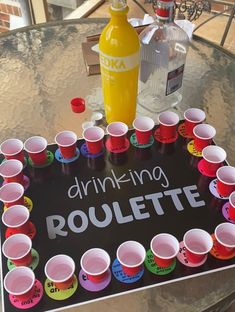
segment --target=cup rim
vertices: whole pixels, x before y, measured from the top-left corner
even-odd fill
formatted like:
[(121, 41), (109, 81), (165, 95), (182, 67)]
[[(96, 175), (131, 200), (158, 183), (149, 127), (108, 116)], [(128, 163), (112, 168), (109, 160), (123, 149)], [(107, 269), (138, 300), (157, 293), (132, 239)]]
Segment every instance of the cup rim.
[[(158, 117), (158, 120), (159, 124), (167, 127), (172, 126), (176, 126), (179, 122), (179, 117), (175, 112), (169, 111), (165, 111), (161, 113), (160, 113)], [(167, 124), (161, 121), (160, 122), (161, 115), (162, 117), (164, 113), (165, 114), (167, 113), (170, 114), (168, 113), (174, 114), (173, 116), (177, 119), (176, 121), (170, 124), (170, 123)]]
[[(63, 131), (59, 131), (61, 132), (57, 133), (54, 139), (55, 143), (59, 146), (63, 147), (67, 147), (71, 146), (77, 142), (77, 136), (75, 132), (69, 130), (65, 130)], [(63, 134), (64, 134), (67, 133), (72, 134), (74, 142), (72, 143), (66, 144), (62, 144), (58, 142), (58, 137)]]
[[(44, 268), (44, 272), (46, 276), (49, 280), (51, 280), (56, 283), (62, 283), (68, 280), (74, 275), (75, 269), (75, 263), (73, 259), (69, 256), (64, 254), (59, 254), (50, 258), (46, 263)], [(70, 261), (72, 268), (72, 272), (65, 278), (61, 279), (57, 279), (53, 278), (53, 280), (48, 274), (47, 269), (50, 262), (59, 257), (65, 257)]]
[[(1, 143), (0, 148), (0, 152), (4, 155), (9, 156), (13, 156), (19, 154), (22, 150), (23, 152), (24, 144), (21, 140), (15, 138), (11, 138), (9, 139), (8, 139)], [(8, 142), (10, 141), (17, 141), (20, 145), (21, 146), (20, 150), (14, 153), (9, 153), (11, 154), (3, 152), (2, 149), (3, 145), (4, 145)]]
[[(128, 131), (128, 127), (125, 123), (118, 121), (114, 122), (113, 122), (109, 124), (106, 128), (107, 133), (111, 136), (114, 137), (120, 137), (126, 135), (126, 134)], [(123, 126), (125, 128), (124, 133), (120, 134), (114, 134), (110, 133), (109, 128), (113, 125), (115, 124), (119, 124)]]
[[(38, 154), (44, 151), (45, 149), (46, 151), (47, 145), (47, 141), (44, 137), (40, 136), (33, 136), (29, 138), (24, 142), (24, 148), (27, 153), (32, 154)], [(30, 143), (30, 141), (34, 139), (38, 139), (42, 140), (45, 146), (40, 149), (39, 150), (35, 152), (36, 151), (31, 151), (26, 147), (29, 141)]]
[[(214, 145), (208, 145), (210, 146), (205, 146), (207, 147), (203, 148), (202, 153), (203, 158), (210, 163), (218, 164), (224, 162), (227, 157), (227, 155), (226, 151), (222, 148), (218, 146)], [(212, 148), (210, 147), (216, 148), (217, 150), (219, 149), (224, 155), (223, 159), (218, 161), (208, 160), (209, 159), (205, 156), (205, 152), (210, 149)]]
[[(29, 219), (30, 215), (29, 211), (25, 206), (21, 205), (14, 205), (9, 208), (11, 209), (7, 209), (3, 212), (2, 217), (2, 221), (5, 226), (11, 228), (17, 228), (25, 224)], [(6, 214), (15, 209), (17, 208), (15, 207), (22, 207), (19, 209), (23, 209), (26, 212), (27, 216), (27, 220), (24, 221), (16, 225), (10, 225), (5, 222), (4, 218), (6, 215)]]
[(224, 166), (220, 167), (218, 170), (217, 168), (216, 175), (217, 179), (221, 181), (223, 184), (230, 185), (235, 185), (235, 182), (227, 182), (221, 179), (218, 175), (220, 173), (221, 169), (224, 170), (223, 168), (233, 168), (234, 172), (235, 171), (235, 167), (231, 166)]
[[(138, 131), (141, 132), (147, 132), (151, 131), (154, 127), (155, 123), (154, 125), (154, 120), (151, 118), (147, 116), (139, 116), (135, 118), (132, 124), (133, 128)], [(144, 130), (137, 127), (135, 124), (137, 121), (138, 120), (140, 120), (141, 118), (142, 120), (145, 119), (149, 120), (149, 121), (151, 124), (149, 128), (148, 129), (144, 129)]]
[[(16, 267), (9, 271), (6, 275), (4, 279), (4, 287), (8, 293), (13, 295), (18, 296), (25, 294), (31, 290), (35, 283), (35, 276), (34, 272), (30, 268), (23, 266), (20, 266)], [(9, 291), (8, 287), (6, 285), (6, 280), (9, 275), (13, 274), (15, 270), (23, 270), (21, 269), (27, 270), (32, 276), (32, 282), (30, 286), (29, 286), (27, 290), (20, 292), (15, 292)]]
[[(206, 115), (204, 111), (198, 108), (194, 108), (194, 107), (192, 108), (187, 108), (189, 109), (185, 110), (184, 115), (184, 119), (190, 122), (195, 124), (200, 123), (204, 121), (206, 117)], [(187, 117), (186, 118), (186, 114), (190, 111), (191, 111), (194, 110), (204, 115), (200, 120), (195, 121), (191, 120)]]
[[(2, 247), (2, 251), (5, 257), (12, 260), (19, 260), (23, 258), (31, 251), (32, 247), (32, 241), (27, 235), (20, 233), (16, 234), (14, 234), (6, 239), (3, 244)], [(23, 237), (28, 241), (29, 245), (27, 250), (24, 254), (17, 257), (9, 257), (7, 254), (6, 256), (5, 249), (4, 251), (6, 245), (9, 241), (14, 239), (15, 238), (20, 236)]]
[[(128, 240), (130, 241), (126, 241), (121, 244), (118, 248), (116, 254), (118, 260), (121, 264), (122, 265), (125, 267), (130, 268), (135, 268), (139, 266), (144, 262), (146, 255), (146, 251), (144, 247), (141, 243), (138, 242), (133, 240)], [(123, 246), (124, 245), (128, 243), (133, 243), (137, 245), (141, 248), (144, 253), (144, 257), (142, 257), (142, 259), (137, 263), (132, 265), (128, 265), (123, 262), (119, 257), (119, 252), (120, 250)]]
[(9, 185), (17, 184), (18, 187), (20, 187), (21, 191), (22, 194), (17, 197), (17, 198), (12, 201), (13, 200), (3, 200), (0, 194), (0, 200), (4, 202), (5, 203), (9, 203), (18, 201), (23, 195), (24, 197), (24, 188), (20, 183), (14, 182), (9, 182), (11, 183), (7, 183), (3, 185), (0, 187), (0, 191), (7, 187), (9, 187)]
[[(208, 124), (200, 124), (196, 125), (193, 129), (193, 135), (197, 138), (201, 139), (202, 140), (206, 140), (213, 139), (215, 137), (216, 133), (216, 129), (212, 126)], [(199, 127), (203, 127), (201, 126), (205, 127), (206, 125), (206, 127), (211, 129), (213, 133), (209, 136), (207, 137), (203, 137), (195, 133)]]
[[(82, 256), (80, 260), (80, 265), (83, 271), (87, 274), (93, 276), (98, 276), (106, 272), (108, 269), (111, 263), (111, 260), (109, 255), (104, 249), (100, 248), (90, 248), (92, 249), (88, 249)], [(100, 272), (96, 273), (92, 273), (85, 269), (83, 263), (84, 258), (91, 252), (94, 251), (102, 251), (103, 255), (104, 253), (108, 260), (109, 261), (107, 261), (105, 269), (104, 269)]]
[[(89, 127), (83, 130), (82, 136), (84, 140), (92, 143), (98, 142), (103, 139), (105, 134), (103, 129), (97, 126), (92, 126), (90, 127)], [(101, 137), (98, 139), (89, 139), (85, 138), (85, 132), (90, 130), (91, 128), (93, 129), (97, 129), (98, 132), (99, 130)]]
[(235, 199), (235, 191), (233, 191), (229, 196), (229, 203), (235, 210), (235, 201), (234, 201), (234, 205), (231, 200), (231, 199), (234, 195), (234, 199)]
[(23, 169), (23, 165), (22, 162), (16, 159), (9, 159), (5, 161), (3, 161), (0, 165), (0, 171), (1, 169), (4, 165), (5, 165), (10, 162), (12, 163), (13, 162), (17, 163), (20, 167), (17, 173), (10, 175), (6, 175), (0, 174), (2, 177), (9, 178), (14, 177), (21, 173)]
[(234, 224), (227, 222), (223, 222), (216, 226), (214, 233), (216, 239), (221, 245), (226, 247), (229, 248), (235, 248), (235, 244), (233, 245), (228, 244), (221, 241), (217, 234), (218, 229), (223, 226), (226, 225), (231, 226), (229, 227), (234, 227), (235, 230), (235, 224)]
[[(152, 238), (152, 239), (150, 243), (150, 248), (153, 254), (161, 259), (165, 259), (166, 260), (174, 258), (178, 253), (180, 248), (179, 246), (179, 242), (176, 237), (171, 234), (167, 233), (160, 233), (156, 235)], [(161, 237), (161, 236), (165, 236), (169, 237), (174, 240), (177, 245), (177, 247), (173, 255), (169, 256), (164, 256), (160, 255), (156, 252), (154, 251), (153, 247), (153, 243), (156, 238)]]
[[(212, 249), (213, 245), (213, 241), (209, 233), (206, 231), (202, 229), (198, 228), (194, 228), (189, 230), (184, 234), (183, 238), (183, 242), (187, 250), (188, 250), (192, 253), (198, 255), (204, 255), (206, 254)], [(195, 231), (196, 230), (202, 232), (207, 235), (208, 239), (210, 239), (210, 246), (207, 248), (208, 249), (202, 252), (198, 251), (199, 252), (194, 251), (190, 248), (188, 247), (186, 242), (185, 239), (187, 235), (191, 232)]]

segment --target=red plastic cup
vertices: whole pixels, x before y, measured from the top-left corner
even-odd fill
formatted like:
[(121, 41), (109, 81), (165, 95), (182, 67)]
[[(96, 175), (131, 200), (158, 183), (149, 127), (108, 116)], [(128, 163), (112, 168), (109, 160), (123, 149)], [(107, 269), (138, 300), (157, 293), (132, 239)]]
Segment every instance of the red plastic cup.
[(74, 132), (70, 131), (62, 131), (57, 134), (55, 138), (55, 141), (59, 147), (61, 153), (63, 157), (63, 158), (68, 159), (73, 158), (76, 154), (76, 150), (77, 136)]
[(24, 155), (23, 148), (24, 146), (22, 141), (18, 139), (7, 139), (7, 140), (3, 142), (0, 146), (0, 150), (6, 159), (16, 159), (20, 161), (24, 164)]
[(29, 231), (29, 215), (30, 217), (29, 211), (25, 206), (19, 205), (15, 205), (6, 210), (2, 215), (2, 221), (5, 226), (11, 229), (12, 233), (16, 234), (18, 233), (27, 234)]
[(77, 113), (81, 113), (85, 111), (85, 100), (81, 98), (74, 98), (70, 101), (71, 107), (73, 112)]
[(83, 254), (83, 255), (80, 261), (80, 264), (83, 271), (87, 274), (88, 278), (91, 282), (98, 283), (105, 279), (108, 270), (111, 262), (110, 257), (106, 251), (102, 249), (98, 248), (93, 248), (88, 250)]
[(29, 266), (32, 262), (32, 255), (31, 251), (32, 247), (32, 242), (30, 238), (27, 235), (23, 234), (14, 234), (5, 240), (2, 246), (2, 251), (5, 257), (11, 260), (15, 265), (16, 266)]
[(235, 252), (235, 224), (234, 224), (226, 222), (218, 225), (215, 229), (215, 236), (217, 243), (217, 250), (220, 254), (222, 256), (229, 256)]
[(202, 155), (205, 162), (206, 171), (211, 173), (212, 174), (216, 174), (216, 172), (223, 164), (227, 156), (227, 155), (224, 149), (218, 146), (213, 145), (209, 145), (202, 150)]
[(35, 274), (30, 268), (22, 266), (21, 267), (17, 267), (12, 269), (12, 270), (7, 273), (4, 279), (4, 287), (6, 291), (10, 294), (15, 296), (18, 300), (22, 301), (26, 301), (33, 296), (35, 280)]
[(45, 138), (38, 136), (34, 136), (27, 139), (24, 144), (24, 148), (27, 152), (33, 163), (33, 164), (38, 165), (42, 165), (46, 163), (47, 161), (47, 142)]
[(156, 264), (160, 267), (169, 267), (173, 262), (179, 251), (179, 243), (177, 239), (172, 235), (167, 233), (162, 233), (157, 235), (151, 240), (150, 247), (152, 252), (154, 256), (154, 260)]
[(2, 176), (6, 183), (12, 182), (16, 182), (22, 184), (23, 184), (23, 165), (21, 161), (15, 159), (11, 159), (3, 162), (2, 163), (0, 166), (0, 175)]
[(112, 122), (114, 123), (110, 123), (107, 127), (106, 130), (110, 137), (112, 147), (115, 149), (121, 149), (125, 147), (125, 145), (126, 135), (128, 131), (128, 127), (125, 123), (121, 122)]
[(169, 111), (164, 111), (166, 112), (162, 112), (158, 117), (158, 119), (160, 126), (159, 125), (160, 133), (160, 138), (165, 139), (170, 139), (175, 137), (177, 132), (177, 126), (179, 122), (179, 117), (176, 113)]
[(139, 242), (135, 241), (126, 241), (119, 246), (117, 250), (117, 258), (121, 265), (123, 270), (128, 276), (132, 276), (137, 274), (137, 273), (141, 271), (143, 262), (144, 262), (146, 256), (146, 252), (145, 249)]
[(0, 188), (0, 201), (2, 201), (7, 208), (8, 208), (14, 205), (23, 205), (24, 203), (24, 188), (21, 184), (13, 182), (11, 182), (4, 185)]
[(234, 190), (235, 192), (235, 167), (229, 166), (223, 166), (218, 169), (216, 173), (217, 179), (217, 192), (222, 196), (226, 197), (230, 195)]
[(229, 203), (228, 214), (230, 219), (234, 221), (235, 221), (235, 191), (231, 193), (229, 197)]
[(193, 136), (193, 130), (196, 125), (200, 124), (204, 121), (206, 117), (205, 112), (200, 109), (196, 108), (189, 108), (184, 112), (185, 126), (187, 134)]
[(213, 246), (213, 241), (210, 234), (204, 230), (195, 228), (186, 232), (183, 238), (183, 240), (186, 250), (186, 255), (189, 261), (193, 263), (199, 263), (203, 261)]
[(134, 119), (133, 126), (135, 130), (136, 137), (139, 144), (148, 144), (152, 133), (152, 129), (154, 128), (154, 122), (150, 117), (140, 116)]
[(216, 132), (215, 128), (210, 125), (206, 124), (200, 124), (196, 126), (195, 126), (193, 130), (194, 138), (194, 146), (196, 150), (200, 152), (206, 147), (212, 143), (212, 139), (215, 137), (216, 133)]
[(53, 257), (48, 260), (45, 266), (45, 274), (49, 280), (51, 280), (57, 288), (63, 290), (67, 289), (73, 284), (75, 268), (75, 264), (72, 258), (66, 255), (62, 254)]
[(85, 139), (86, 143), (89, 153), (93, 154), (97, 154), (102, 151), (103, 145), (104, 131), (102, 128), (95, 126), (93, 126), (88, 128), (83, 131), (83, 138)]

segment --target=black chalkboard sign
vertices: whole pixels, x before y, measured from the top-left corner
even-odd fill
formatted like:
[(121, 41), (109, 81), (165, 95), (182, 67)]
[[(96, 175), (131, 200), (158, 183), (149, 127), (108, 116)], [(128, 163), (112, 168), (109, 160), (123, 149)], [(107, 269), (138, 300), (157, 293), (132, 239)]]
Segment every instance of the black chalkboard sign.
[[(209, 191), (209, 184), (212, 179), (202, 176), (196, 167), (200, 158), (192, 156), (186, 149), (187, 141), (179, 135), (178, 141), (171, 144), (163, 144), (155, 141), (151, 147), (144, 149), (137, 148), (131, 145), (127, 152), (120, 154), (112, 154), (107, 151), (101, 156), (97, 158), (87, 158), (82, 155), (74, 162), (69, 164), (62, 164), (56, 160), (48, 167), (41, 169), (26, 166), (24, 173), (30, 177), (30, 186), (25, 194), (33, 201), (33, 208), (31, 214), (31, 219), (37, 227), (37, 234), (33, 241), (33, 248), (37, 250), (40, 256), (40, 262), (35, 271), (36, 277), (43, 285), (45, 281), (44, 266), (48, 259), (54, 255), (63, 253), (72, 257), (76, 264), (76, 277), (80, 270), (80, 259), (83, 253), (89, 248), (98, 247), (105, 249), (110, 255), (112, 262), (115, 260), (117, 247), (126, 240), (138, 240), (148, 251), (152, 237), (161, 232), (167, 232), (175, 235), (180, 242), (185, 232), (190, 229), (197, 227), (212, 233), (218, 224), (226, 221), (221, 212), (222, 207), (226, 201), (214, 198)], [(189, 268), (177, 261), (175, 270), (166, 275), (155, 275), (145, 269), (143, 276), (137, 283), (125, 284), (118, 281), (113, 276), (110, 285), (100, 292), (90, 292), (84, 289), (79, 285), (75, 293), (67, 300), (57, 301), (50, 298), (44, 293), (42, 300), (32, 310), (36, 312), (49, 311), (68, 306), (82, 304), (94, 300), (175, 281), (235, 266), (235, 259), (227, 260), (219, 260), (209, 255), (205, 264), (196, 268)], [(4, 310), (10, 312), (20, 311), (11, 305), (8, 295), (4, 290)], [(2, 265), (3, 277), (7, 272), (6, 258), (2, 256)], [(54, 153), (57, 149), (57, 145), (51, 145), (47, 148)], [(1, 225), (1, 236), (3, 242), (6, 229)], [(78, 148), (80, 149), (84, 141), (79, 139)], [(133, 133), (129, 130), (128, 137)]]

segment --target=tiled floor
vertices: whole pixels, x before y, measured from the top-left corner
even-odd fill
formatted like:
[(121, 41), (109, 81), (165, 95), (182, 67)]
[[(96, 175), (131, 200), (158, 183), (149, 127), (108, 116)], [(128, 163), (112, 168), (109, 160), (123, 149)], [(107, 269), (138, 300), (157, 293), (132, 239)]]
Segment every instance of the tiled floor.
[[(194, 33), (209, 40), (219, 44), (221, 40), (228, 20), (228, 16), (218, 16), (204, 25)], [(235, 53), (235, 19), (233, 19), (227, 38), (225, 42), (224, 47), (234, 53)], [(143, 18), (144, 12), (132, 1), (128, 1), (129, 11), (128, 17), (131, 18), (135, 17), (138, 18)], [(95, 10), (89, 17), (109, 17), (109, 2), (105, 2), (105, 3)], [(208, 13), (203, 13), (198, 20), (194, 21), (196, 26), (213, 15)], [(153, 13), (152, 5), (144, 3), (144, 0), (138, 0), (148, 13), (152, 15)]]

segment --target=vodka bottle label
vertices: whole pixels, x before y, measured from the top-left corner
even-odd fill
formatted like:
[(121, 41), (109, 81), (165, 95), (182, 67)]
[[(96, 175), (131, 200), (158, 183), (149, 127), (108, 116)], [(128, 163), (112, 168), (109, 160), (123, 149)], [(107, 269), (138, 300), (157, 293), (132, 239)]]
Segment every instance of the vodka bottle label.
[(174, 92), (179, 89), (182, 85), (183, 74), (184, 70), (184, 65), (183, 65), (178, 68), (168, 73), (167, 77), (166, 92), (165, 94), (166, 96)]

